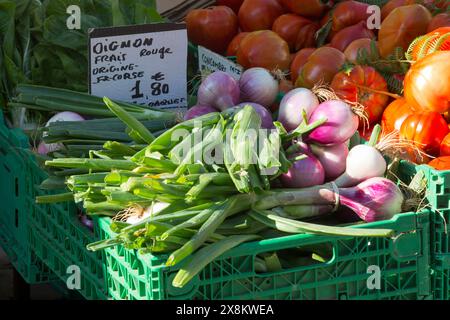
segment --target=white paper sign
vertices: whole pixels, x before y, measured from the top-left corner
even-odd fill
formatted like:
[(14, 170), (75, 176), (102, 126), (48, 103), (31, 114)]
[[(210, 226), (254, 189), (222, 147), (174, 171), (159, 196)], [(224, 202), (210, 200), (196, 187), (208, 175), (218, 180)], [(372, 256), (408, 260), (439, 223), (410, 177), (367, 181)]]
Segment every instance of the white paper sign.
[(200, 72), (203, 74), (206, 72), (209, 73), (216, 71), (222, 71), (227, 73), (233, 77), (234, 79), (239, 80), (243, 71), (243, 67), (218, 54), (208, 49), (198, 45), (198, 55)]
[(90, 70), (89, 77), (90, 93), (101, 97), (106, 96), (113, 99), (134, 103), (160, 109), (177, 109), (184, 112), (188, 106), (187, 95), (187, 50), (188, 46), (186, 24), (160, 23), (152, 24), (118, 27), (91, 29), (89, 35), (89, 60)]

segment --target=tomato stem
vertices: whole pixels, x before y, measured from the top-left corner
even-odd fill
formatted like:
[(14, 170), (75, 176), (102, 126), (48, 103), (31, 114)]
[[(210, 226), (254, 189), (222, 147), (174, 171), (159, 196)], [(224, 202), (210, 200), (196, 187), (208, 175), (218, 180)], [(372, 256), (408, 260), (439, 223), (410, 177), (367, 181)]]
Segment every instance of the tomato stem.
[(398, 99), (403, 98), (399, 95), (395, 94), (389, 92), (383, 91), (378, 90), (370, 88), (370, 87), (359, 85), (355, 83), (351, 83), (357, 88), (366, 90), (370, 92), (386, 95), (391, 97), (395, 99)]

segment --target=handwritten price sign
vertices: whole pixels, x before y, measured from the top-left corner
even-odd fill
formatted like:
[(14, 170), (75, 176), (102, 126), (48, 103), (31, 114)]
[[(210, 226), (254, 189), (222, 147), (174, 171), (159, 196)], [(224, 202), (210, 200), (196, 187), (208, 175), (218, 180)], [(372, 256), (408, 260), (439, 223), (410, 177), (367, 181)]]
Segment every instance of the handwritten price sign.
[(90, 48), (89, 57), (90, 71), (89, 75), (90, 93), (97, 96), (106, 96), (110, 98), (161, 109), (177, 109), (184, 111), (187, 107), (187, 33), (185, 24), (161, 23), (144, 25), (91, 29), (89, 35)]

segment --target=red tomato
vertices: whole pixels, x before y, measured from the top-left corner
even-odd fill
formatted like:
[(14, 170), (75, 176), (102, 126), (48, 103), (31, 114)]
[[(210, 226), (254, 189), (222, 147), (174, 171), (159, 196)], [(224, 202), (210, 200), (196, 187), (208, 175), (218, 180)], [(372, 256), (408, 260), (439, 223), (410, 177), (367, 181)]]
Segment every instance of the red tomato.
[(442, 141), (449, 132), (449, 129), (447, 124), (443, 117), (437, 112), (425, 112), (421, 113), (415, 113), (407, 117), (402, 124), (400, 131), (400, 137), (409, 141), (412, 141), (415, 145), (426, 153), (432, 156), (437, 156), (440, 152), (440, 146)]
[(382, 57), (387, 57), (392, 54), (397, 47), (401, 47), (406, 51), (413, 40), (420, 35), (426, 34), (428, 26), (432, 17), (429, 11), (424, 6), (417, 4), (399, 7), (391, 12), (382, 23), (378, 35), (378, 42), (380, 53)]
[(186, 18), (187, 29), (189, 40), (195, 44), (203, 46), (222, 55), (225, 51), (229, 43), (238, 32), (239, 25), (237, 16), (230, 8), (223, 6), (218, 6), (205, 9), (196, 9), (189, 12)]
[(450, 156), (450, 134), (447, 134), (447, 135), (443, 140), (441, 143), (440, 150), (440, 156)]
[(416, 0), (389, 0), (382, 8), (381, 13), (381, 17), (382, 21), (395, 9), (402, 6), (414, 4), (416, 3)]
[(372, 31), (367, 28), (365, 20), (356, 24), (345, 28), (341, 30), (333, 37), (331, 42), (331, 46), (343, 52), (344, 52), (349, 45), (355, 40), (365, 38), (373, 39), (376, 35)]
[(373, 40), (368, 38), (362, 38), (354, 41), (350, 43), (344, 52), (344, 56), (345, 55), (347, 60), (352, 63), (357, 64), (357, 61), (358, 55), (362, 50), (366, 50), (367, 53), (371, 54), (372, 52), (372, 45), (371, 45)]
[(357, 24), (362, 21), (366, 22), (371, 13), (367, 13), (368, 4), (363, 3), (356, 1), (345, 1), (336, 5), (333, 14), (333, 18), (332, 29), (335, 33), (347, 27)]
[[(355, 66), (350, 73), (345, 72), (341, 72), (335, 75), (331, 84), (331, 86), (340, 98), (352, 102), (358, 102), (365, 107), (369, 123), (373, 124), (379, 121), (386, 106), (389, 100), (387, 95), (379, 93), (374, 93), (372, 90), (388, 92), (387, 84), (383, 77), (373, 68), (368, 66)], [(365, 125), (361, 120), (361, 128)]]
[(414, 113), (414, 112), (409, 106), (404, 98), (394, 100), (391, 104), (390, 103), (383, 113), (382, 120), (382, 126), (383, 132), (387, 134), (392, 132), (396, 130), (400, 132), (401, 126), (406, 118)]
[(321, 18), (327, 9), (331, 7), (333, 1), (311, 0), (306, 1), (292, 0), (281, 0), (281, 3), (291, 12), (299, 15), (308, 17), (313, 18)]
[(433, 31), (439, 28), (444, 27), (450, 27), (450, 13), (442, 13), (433, 17), (428, 27), (427, 33), (428, 31), (428, 33)]
[(437, 170), (444, 171), (450, 170), (450, 156), (443, 156), (445, 157), (440, 157), (435, 159), (429, 163), (427, 164)]
[(410, 106), (417, 111), (433, 111), (443, 113), (450, 111), (450, 51), (438, 51), (427, 56), (412, 65), (405, 78), (404, 85), (404, 95)]
[(237, 34), (230, 43), (227, 49), (226, 54), (228, 56), (236, 56), (238, 50), (240, 46), (241, 41), (250, 33), (247, 32), (242, 32), (238, 34)]
[(307, 61), (300, 70), (299, 75), (295, 83), (296, 87), (313, 88), (317, 84), (321, 82), (325, 84), (329, 84), (345, 62), (345, 57), (343, 53), (336, 49), (331, 47), (321, 47), (313, 52), (308, 58)]
[(310, 55), (317, 49), (313, 48), (305, 48), (301, 50), (294, 56), (294, 57), (291, 64), (290, 70), (291, 80), (295, 83), (300, 73), (302, 68), (305, 64)]
[(274, 32), (269, 30), (265, 30), (263, 31), (256, 31), (249, 34), (242, 40), (237, 53), (237, 62), (245, 68), (258, 67), (262, 67), (271, 71), (282, 70), (288, 70), (290, 65), (291, 58), (288, 44)]
[(225, 6), (230, 7), (237, 15), (244, 0), (216, 0), (216, 5), (219, 6)]
[[(287, 42), (291, 51), (298, 51), (297, 46), (297, 40), (299, 36), (299, 33), (309, 25), (314, 24), (311, 20), (301, 17), (291, 13), (287, 13), (282, 15), (277, 18), (273, 24), (272, 30), (275, 32)], [(308, 37), (308, 39), (300, 39), (299, 43), (303, 41), (306, 42), (299, 45), (305, 45), (313, 46), (315, 41), (314, 32), (311, 37)]]
[(246, 31), (271, 30), (274, 22), (278, 17), (284, 13), (284, 9), (280, 3), (276, 0), (245, 0), (240, 9), (238, 14), (240, 26), (242, 31)]

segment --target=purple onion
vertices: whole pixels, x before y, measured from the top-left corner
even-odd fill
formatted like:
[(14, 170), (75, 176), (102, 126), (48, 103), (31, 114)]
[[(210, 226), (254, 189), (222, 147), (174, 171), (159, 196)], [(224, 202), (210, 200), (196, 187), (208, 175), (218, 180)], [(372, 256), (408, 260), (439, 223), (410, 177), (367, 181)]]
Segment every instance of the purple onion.
[(226, 73), (221, 71), (216, 71), (205, 78), (199, 88), (198, 93), (198, 105), (211, 106), (221, 111), (235, 106), (239, 103), (240, 95), (239, 83), (232, 77)]
[(309, 134), (305, 140), (310, 143), (314, 143), (327, 146), (345, 143), (348, 140), (354, 135), (358, 128), (359, 124), (359, 120), (358, 116), (354, 114), (350, 106), (345, 102), (337, 100), (331, 100), (322, 103), (316, 108), (309, 119), (310, 124), (326, 117), (327, 122), (314, 130)]
[(279, 88), (278, 82), (274, 78), (270, 73), (270, 72), (263, 68), (255, 67), (256, 68), (251, 68), (245, 71), (242, 75), (239, 82), (241, 98), (242, 101), (252, 101), (265, 107), (268, 108), (273, 105), (275, 101), (278, 94)]
[(303, 88), (298, 88), (293, 90), (292, 90), (286, 94), (280, 103), (279, 114), (278, 121), (283, 124), (283, 125), (287, 131), (291, 131), (297, 128), (304, 121), (303, 116), (303, 109), (306, 113), (308, 119), (313, 112), (319, 105), (319, 101), (317, 97), (311, 90)]
[(186, 121), (192, 119), (211, 113), (218, 112), (215, 108), (209, 106), (195, 105), (188, 110), (184, 117), (185, 122)]
[(327, 182), (328, 181), (332, 181), (339, 177), (345, 172), (346, 168), (346, 161), (349, 151), (347, 145), (345, 143), (327, 147), (312, 145), (310, 147), (313, 153), (318, 159), (324, 167)]
[(313, 156), (305, 154), (306, 158), (301, 160), (296, 161), (291, 167), (287, 173), (280, 176), (280, 179), (283, 185), (288, 188), (303, 188), (310, 187), (323, 184), (325, 180), (325, 173), (322, 165), (318, 159)]
[(90, 219), (84, 214), (82, 214), (80, 218), (81, 223), (85, 226), (92, 231), (93, 229), (93, 221)]
[(243, 108), (247, 105), (249, 105), (254, 108), (256, 112), (257, 112), (261, 119), (261, 127), (264, 129), (270, 129), (274, 128), (272, 116), (271, 112), (260, 104), (249, 102), (244, 102), (246, 103), (242, 103), (237, 106), (239, 108)]
[(344, 188), (340, 189), (340, 203), (354, 211), (361, 219), (367, 222), (389, 219), (396, 214), (401, 212), (404, 199), (403, 195), (401, 191), (394, 182), (384, 178), (371, 178), (361, 183), (357, 186), (352, 188)]

